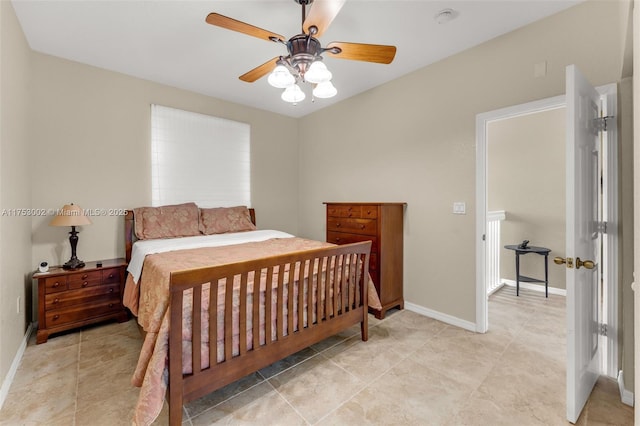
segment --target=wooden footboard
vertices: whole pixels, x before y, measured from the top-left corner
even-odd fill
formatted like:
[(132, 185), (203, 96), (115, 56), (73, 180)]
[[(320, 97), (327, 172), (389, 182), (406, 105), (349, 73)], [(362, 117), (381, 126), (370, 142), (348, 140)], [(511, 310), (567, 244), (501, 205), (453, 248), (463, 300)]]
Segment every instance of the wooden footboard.
[[(169, 416), (171, 425), (181, 425), (183, 404), (207, 394), (360, 322), (362, 340), (367, 341), (368, 270), (371, 241), (300, 252), (230, 264), (171, 273), (170, 304), (169, 366)], [(188, 309), (192, 324), (190, 347), (192, 373), (183, 375), (183, 304), (185, 300), (192, 303), (192, 309)], [(220, 342), (223, 348), (219, 357), (217, 344), (212, 343), (207, 351), (209, 359), (201, 360), (203, 331), (208, 329), (208, 342)], [(208, 309), (203, 315), (203, 287), (209, 283), (219, 283), (209, 286)], [(224, 326), (223, 335), (218, 335), (219, 305), (224, 306), (222, 319)], [(232, 329), (239, 330), (236, 348), (233, 344)], [(261, 291), (254, 291), (254, 277), (259, 277)], [(224, 300), (218, 300), (218, 286), (224, 286)], [(232, 314), (235, 301), (237, 314)], [(261, 307), (261, 294), (265, 298)]]

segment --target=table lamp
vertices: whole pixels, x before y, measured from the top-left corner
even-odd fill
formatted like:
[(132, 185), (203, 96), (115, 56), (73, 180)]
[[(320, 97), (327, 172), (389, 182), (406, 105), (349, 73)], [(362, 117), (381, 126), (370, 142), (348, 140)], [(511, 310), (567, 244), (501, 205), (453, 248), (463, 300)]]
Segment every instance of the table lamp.
[(71, 259), (63, 265), (63, 269), (76, 269), (84, 267), (85, 263), (77, 258), (76, 253), (76, 249), (78, 241), (78, 233), (75, 228), (77, 226), (88, 225), (92, 223), (84, 214), (83, 210), (78, 206), (72, 203), (68, 205), (65, 205), (51, 221), (48, 226), (71, 226), (71, 230), (69, 239), (71, 247)]

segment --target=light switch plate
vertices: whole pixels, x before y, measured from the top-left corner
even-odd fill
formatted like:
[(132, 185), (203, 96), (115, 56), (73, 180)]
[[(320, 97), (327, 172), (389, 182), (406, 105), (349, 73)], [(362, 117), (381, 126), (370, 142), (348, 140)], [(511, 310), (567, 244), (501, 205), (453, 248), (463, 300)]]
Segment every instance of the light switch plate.
[(466, 214), (466, 206), (465, 202), (454, 202), (453, 205), (453, 213), (456, 214)]

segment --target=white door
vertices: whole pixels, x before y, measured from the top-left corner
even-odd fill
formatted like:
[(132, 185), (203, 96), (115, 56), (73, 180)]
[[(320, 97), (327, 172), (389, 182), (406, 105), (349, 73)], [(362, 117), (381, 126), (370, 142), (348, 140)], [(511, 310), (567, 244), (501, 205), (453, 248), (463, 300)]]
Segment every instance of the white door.
[(600, 353), (598, 345), (599, 327), (598, 269), (599, 249), (598, 213), (599, 143), (598, 119), (600, 115), (600, 96), (575, 66), (571, 64), (566, 71), (567, 133), (566, 170), (566, 250), (567, 366), (567, 418), (572, 424), (576, 422), (591, 392), (599, 374), (599, 361)]

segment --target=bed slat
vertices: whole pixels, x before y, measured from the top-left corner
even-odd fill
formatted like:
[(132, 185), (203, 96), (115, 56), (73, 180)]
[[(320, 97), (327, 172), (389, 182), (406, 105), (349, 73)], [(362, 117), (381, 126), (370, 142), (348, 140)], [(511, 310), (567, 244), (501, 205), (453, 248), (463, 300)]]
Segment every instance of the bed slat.
[(261, 330), (259, 325), (260, 321), (260, 285), (262, 270), (260, 269), (253, 272), (254, 275), (252, 291), (252, 330), (253, 336), (252, 345), (252, 349), (257, 349), (260, 345), (260, 332)]
[(284, 329), (284, 320), (283, 316), (284, 304), (284, 300), (283, 296), (284, 292), (284, 272), (285, 264), (278, 266), (278, 278), (277, 291), (276, 306), (275, 306), (277, 315), (276, 326), (276, 340), (278, 341), (282, 340)]
[(193, 293), (192, 338), (193, 342), (192, 347), (192, 362), (193, 374), (198, 374), (201, 370), (201, 354), (200, 347), (201, 349), (202, 325), (201, 317), (202, 309), (202, 287), (194, 287), (192, 295)]
[(219, 284), (217, 280), (210, 283), (210, 295), (209, 299), (210, 303), (209, 316), (209, 366), (214, 366), (217, 362), (217, 355), (218, 327), (217, 329), (218, 320), (217, 309), (213, 313), (210, 307), (217, 307), (218, 303), (218, 294)]
[(233, 300), (233, 291), (234, 275), (228, 275), (225, 280), (225, 291), (224, 314), (224, 326), (225, 334), (224, 343), (225, 355), (224, 360), (226, 361), (232, 359), (232, 334), (233, 326), (232, 322)]
[(266, 287), (265, 294), (265, 319), (269, 319), (265, 321), (265, 345), (270, 345), (272, 342), (272, 324), (271, 320), (272, 316), (272, 307), (273, 303), (272, 300), (273, 284), (274, 268), (270, 266), (267, 271)]
[(246, 272), (241, 274), (241, 278), (239, 306), (239, 324), (238, 328), (239, 332), (239, 351), (240, 355), (246, 354), (247, 350), (247, 289), (248, 272)]

